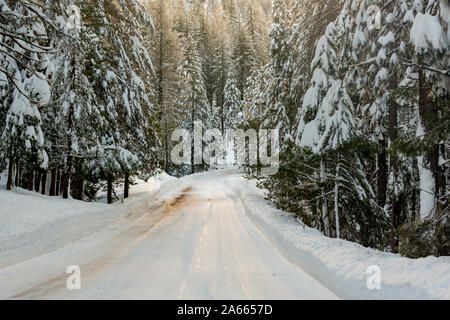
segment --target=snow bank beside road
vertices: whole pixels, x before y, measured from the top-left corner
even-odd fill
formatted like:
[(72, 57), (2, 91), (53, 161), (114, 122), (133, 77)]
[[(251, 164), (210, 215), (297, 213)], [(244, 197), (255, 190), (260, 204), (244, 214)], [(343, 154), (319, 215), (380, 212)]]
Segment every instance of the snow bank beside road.
[[(133, 184), (134, 185), (130, 185), (130, 198), (125, 200), (126, 203), (133, 202), (141, 200), (142, 196), (148, 196), (148, 194), (158, 190), (161, 185), (165, 183), (171, 181), (178, 179), (163, 172), (161, 172), (151, 177), (147, 181), (137, 178), (132, 178)], [(122, 201), (124, 192), (123, 193), (124, 184), (122, 183), (119, 185), (115, 185), (114, 188), (115, 194), (119, 199), (119, 201)], [(100, 190), (96, 195), (98, 200), (95, 202), (102, 203), (107, 203), (106, 190)]]
[(57, 197), (48, 197), (35, 192), (31, 192), (17, 187), (12, 191), (6, 191), (4, 176), (0, 181), (0, 269), (26, 260), (56, 249), (78, 240), (98, 231), (116, 222), (122, 214), (127, 214), (132, 210), (138, 215), (151, 205), (148, 195), (155, 192), (165, 183), (176, 179), (164, 173), (160, 173), (146, 181), (138, 180), (136, 185), (131, 187), (130, 198), (123, 203), (117, 202), (112, 205), (100, 203), (90, 203)]
[[(298, 222), (290, 215), (276, 208), (264, 199), (264, 192), (256, 187), (256, 181), (243, 181), (243, 177), (236, 176), (230, 181), (235, 187), (240, 189), (242, 201), (246, 208), (248, 215), (288, 258), (343, 298), (352, 299), (450, 299), (450, 259), (446, 257), (437, 258), (431, 257), (420, 259), (409, 259), (397, 255), (366, 248), (354, 243), (342, 240), (328, 238), (318, 231), (304, 226)], [(367, 268), (372, 265), (379, 266), (381, 273), (381, 289), (368, 290), (367, 281), (370, 274), (366, 273)]]

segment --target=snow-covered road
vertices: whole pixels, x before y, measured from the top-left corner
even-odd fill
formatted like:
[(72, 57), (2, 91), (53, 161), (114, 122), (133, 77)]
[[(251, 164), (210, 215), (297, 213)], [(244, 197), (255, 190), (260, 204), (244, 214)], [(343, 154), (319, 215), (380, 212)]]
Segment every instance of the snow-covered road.
[[(144, 215), (131, 213), (121, 218), (121, 222), (91, 236), (31, 260), (0, 270), (0, 299), (88, 299), (92, 298), (107, 299), (334, 299), (338, 297), (296, 265), (287, 260), (277, 248), (252, 222), (247, 215), (237, 190), (228, 181), (230, 171), (193, 175), (167, 184), (154, 199), (154, 205)], [(81, 269), (81, 290), (68, 290), (66, 286), (66, 268), (70, 265), (78, 265)]]

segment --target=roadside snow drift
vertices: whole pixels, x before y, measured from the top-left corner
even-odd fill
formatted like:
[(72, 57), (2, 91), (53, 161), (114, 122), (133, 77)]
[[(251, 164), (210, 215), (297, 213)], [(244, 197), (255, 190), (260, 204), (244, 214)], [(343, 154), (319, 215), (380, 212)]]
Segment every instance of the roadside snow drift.
[[(373, 249), (366, 248), (352, 242), (326, 237), (317, 230), (305, 226), (299, 222), (291, 215), (277, 209), (264, 198), (264, 191), (257, 188), (255, 181), (242, 181), (242, 178), (236, 176), (232, 181), (233, 185), (241, 190), (241, 198), (246, 208), (248, 215), (288, 258), (343, 298), (352, 299), (450, 299), (450, 257), (430, 257), (419, 259), (410, 259), (394, 254), (381, 252)], [(368, 289), (367, 282), (372, 273), (368, 273), (369, 266), (377, 266), (381, 272), (381, 289)]]
[(138, 179), (136, 186), (132, 186), (130, 192), (130, 198), (123, 203), (117, 202), (112, 205), (101, 203), (91, 203), (57, 197), (44, 196), (38, 193), (16, 188), (12, 191), (5, 191), (5, 176), (0, 181), (0, 269), (29, 259), (64, 246), (102, 229), (115, 222), (121, 215), (141, 206), (145, 208), (144, 200), (148, 199), (150, 193), (155, 192), (162, 184), (175, 178), (163, 173), (150, 178), (147, 182)]

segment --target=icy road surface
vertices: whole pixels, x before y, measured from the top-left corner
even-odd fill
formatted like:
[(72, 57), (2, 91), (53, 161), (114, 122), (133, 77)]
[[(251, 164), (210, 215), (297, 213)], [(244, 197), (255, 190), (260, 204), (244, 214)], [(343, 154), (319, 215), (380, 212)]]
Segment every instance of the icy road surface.
[[(0, 299), (337, 299), (338, 297), (296, 265), (287, 260), (271, 241), (249, 220), (237, 190), (230, 181), (233, 175), (229, 171), (192, 175), (169, 183), (152, 198), (152, 207), (143, 214), (134, 212), (122, 216), (116, 224), (81, 240), (31, 260), (0, 270)], [(66, 285), (67, 275), (66, 270), (69, 265), (78, 265), (81, 269), (81, 290), (67, 290)]]

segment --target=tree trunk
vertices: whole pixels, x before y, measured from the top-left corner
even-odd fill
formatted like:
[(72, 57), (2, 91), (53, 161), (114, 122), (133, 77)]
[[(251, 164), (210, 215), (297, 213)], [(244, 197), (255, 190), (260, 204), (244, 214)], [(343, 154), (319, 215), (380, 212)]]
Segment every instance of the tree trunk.
[(169, 173), (169, 152), (168, 137), (167, 126), (166, 124), (165, 141), (165, 169), (166, 173)]
[[(73, 121), (75, 110), (72, 102), (70, 106), (68, 116), (67, 122), (68, 126), (67, 139), (67, 147), (66, 166), (63, 173), (63, 179), (62, 183), (63, 191), (62, 191), (64, 200), (69, 198), (70, 182), (71, 178), (73, 162), (72, 146), (73, 128), (74, 124)], [(77, 65), (76, 57), (74, 55), (72, 62), (73, 66)], [(76, 80), (75, 71), (74, 67), (72, 75), (74, 81)]]
[(124, 191), (124, 197), (125, 199), (129, 197), (129, 190), (130, 180), (130, 176), (128, 172), (126, 173), (125, 174)]
[(340, 166), (340, 158), (339, 153), (338, 151), (337, 160), (336, 174), (335, 181), (335, 196), (334, 200), (335, 212), (336, 233), (336, 237), (340, 239), (340, 231), (339, 212), (339, 186)]
[(67, 167), (63, 174), (62, 184), (63, 190), (63, 197), (64, 199), (68, 199), (69, 197), (69, 192), (71, 175), (72, 167), (72, 157), (70, 154), (67, 158)]
[(226, 84), (225, 81), (225, 45), (222, 41), (221, 52), (221, 102), (221, 128), (222, 136), (224, 136), (225, 132), (225, 114), (224, 105), (225, 101), (224, 90)]
[[(161, 119), (163, 120), (164, 128), (164, 158), (165, 162), (164, 164), (165, 172), (169, 172), (169, 154), (168, 147), (169, 149), (168, 142), (168, 126), (167, 124), (168, 110), (162, 109), (165, 108), (164, 100), (165, 100), (164, 96), (164, 92), (163, 81), (165, 77), (165, 73), (163, 73), (164, 66), (165, 62), (165, 57), (163, 47), (163, 40), (164, 36), (162, 31), (159, 34), (159, 41), (158, 56), (159, 60), (157, 80), (157, 89), (158, 105), (161, 111)], [(161, 20), (163, 16), (162, 8), (159, 14)]]
[(41, 194), (44, 195), (46, 194), (47, 176), (47, 171), (43, 171), (42, 173), (41, 190)]
[(57, 169), (53, 168), (52, 170), (51, 168), (51, 178), (50, 185), (49, 196), (55, 196), (56, 194), (56, 189), (57, 185), (56, 181), (57, 177)]
[(112, 204), (112, 190), (113, 182), (112, 178), (108, 178), (107, 183), (107, 202), (108, 204)]
[(78, 182), (77, 185), (76, 191), (76, 195), (75, 195), (77, 200), (84, 201), (84, 179), (81, 177)]
[[(440, 178), (441, 196), (445, 196), (446, 192), (447, 192), (446, 188), (447, 184), (447, 178), (445, 170), (445, 165), (441, 165), (443, 166), (439, 166)], [(448, 159), (448, 155), (446, 152), (446, 143), (442, 143), (440, 146), (440, 156), (444, 159)]]
[(444, 256), (449, 256), (450, 254), (450, 246), (446, 244), (447, 245), (444, 245), (439, 248), (438, 249), (438, 255), (439, 257)]
[(5, 189), (9, 190), (12, 190), (13, 184), (14, 166), (14, 162), (11, 158), (9, 160), (8, 171), (7, 188)]
[(28, 189), (29, 191), (33, 191), (34, 187), (34, 170), (32, 169), (31, 168), (28, 174)]
[(21, 166), (19, 172), (19, 183), (22, 188), (26, 189), (27, 186), (26, 183), (24, 176), (25, 176), (25, 172), (26, 172), (23, 166)]
[[(322, 192), (322, 218), (324, 226), (324, 233), (326, 236), (330, 236), (329, 227), (328, 206), (327, 207), (326, 192), (325, 188), (323, 185)], [(322, 158), (320, 163), (321, 167), (321, 173), (320, 171), (321, 177), (321, 183), (325, 184), (326, 176), (326, 171), (325, 162)]]
[(257, 136), (257, 156), (256, 173), (257, 177), (259, 177), (261, 172), (260, 163), (260, 137), (258, 133)]
[(57, 172), (56, 177), (56, 185), (55, 196), (59, 196), (60, 195), (61, 185), (61, 173), (59, 169), (57, 169), (56, 174)]
[(20, 164), (18, 160), (16, 160), (15, 165), (16, 163), (16, 168), (15, 172), (16, 170), (15, 181), (15, 185), (16, 187), (20, 187), (20, 177), (21, 173)]
[(387, 161), (386, 140), (382, 140), (380, 143), (382, 150), (377, 156), (378, 169), (377, 180), (377, 199), (378, 205), (382, 208), (386, 205), (387, 183)]
[(431, 149), (428, 156), (431, 165), (431, 169), (432, 169), (435, 182), (435, 192), (436, 202), (438, 202), (438, 200), (443, 193), (443, 189), (446, 187), (442, 185), (442, 184), (444, 172), (443, 167), (439, 165), (440, 151), (440, 145), (438, 144), (434, 144)]
[[(419, 216), (419, 212), (417, 209), (418, 198), (417, 196), (419, 193), (419, 191), (414, 187), (411, 197), (411, 213), (413, 221), (415, 221), (420, 215)], [(417, 170), (418, 168), (418, 162), (417, 158), (414, 158), (412, 164), (413, 162), (413, 166), (414, 170)]]
[(71, 184), (72, 195), (74, 199), (82, 201), (84, 200), (84, 175), (76, 169), (79, 169), (76, 167)]
[(42, 172), (43, 171), (39, 169), (35, 171), (35, 190), (36, 192), (40, 192), (41, 178)]
[[(396, 230), (398, 226), (398, 221), (401, 209), (398, 205), (396, 195), (394, 194), (391, 200), (391, 215), (390, 220), (391, 224), (390, 237), (390, 245), (392, 252), (397, 253), (398, 251), (398, 242), (397, 237)], [(389, 104), (389, 115), (388, 113), (389, 121), (389, 137), (391, 144), (397, 140), (398, 136), (398, 106), (394, 98), (391, 98)], [(397, 158), (394, 153), (390, 158), (390, 163), (391, 169), (393, 173), (394, 179), (394, 185), (398, 184), (398, 169)]]
[[(191, 116), (191, 125), (193, 134), (191, 139), (191, 174), (194, 174), (195, 172), (195, 126), (194, 122), (195, 120), (194, 109), (192, 109)], [(193, 103), (193, 108), (194, 106), (194, 100)]]
[[(421, 170), (421, 201), (420, 215), (422, 219), (435, 212), (439, 195), (441, 177), (440, 176), (441, 169), (438, 164), (439, 160), (439, 147), (436, 143), (427, 148), (428, 149), (423, 158), (419, 163), (419, 169)], [(431, 85), (427, 82), (424, 70), (419, 67), (419, 111), (420, 121), (425, 135), (433, 129), (430, 119), (434, 117), (435, 108), (431, 102), (430, 97), (432, 93)], [(428, 178), (423, 178), (432, 175), (434, 179), (433, 185), (429, 184)], [(434, 202), (431, 203), (430, 198), (430, 194), (434, 195)], [(424, 201), (422, 197), (428, 200)], [(419, 58), (419, 65), (421, 62)], [(427, 205), (424, 207), (421, 205)]]

